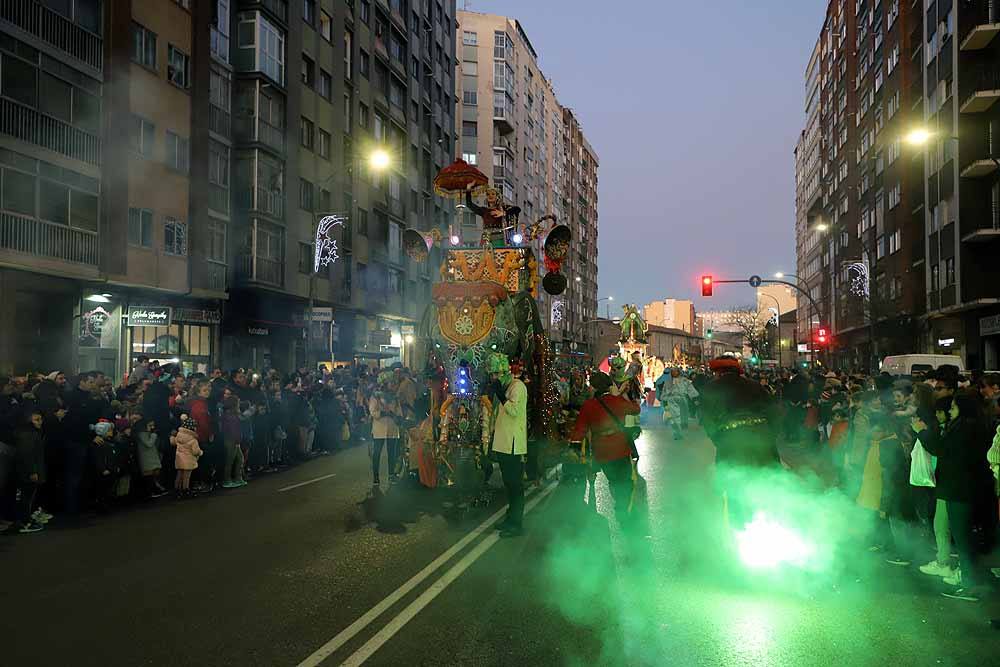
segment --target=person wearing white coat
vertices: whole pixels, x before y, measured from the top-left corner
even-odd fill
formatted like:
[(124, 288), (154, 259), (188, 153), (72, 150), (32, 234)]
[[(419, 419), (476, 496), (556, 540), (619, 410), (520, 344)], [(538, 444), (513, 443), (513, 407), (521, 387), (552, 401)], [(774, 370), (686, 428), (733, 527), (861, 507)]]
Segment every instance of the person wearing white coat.
[(499, 463), (508, 500), (508, 510), (506, 518), (497, 527), (501, 532), (501, 537), (513, 537), (521, 534), (524, 508), (524, 490), (523, 485), (524, 457), (527, 453), (527, 408), (528, 394), (526, 385), (518, 378), (513, 376), (507, 366), (505, 357), (499, 364), (490, 364), (490, 373), (493, 381), (494, 423), (492, 450)]

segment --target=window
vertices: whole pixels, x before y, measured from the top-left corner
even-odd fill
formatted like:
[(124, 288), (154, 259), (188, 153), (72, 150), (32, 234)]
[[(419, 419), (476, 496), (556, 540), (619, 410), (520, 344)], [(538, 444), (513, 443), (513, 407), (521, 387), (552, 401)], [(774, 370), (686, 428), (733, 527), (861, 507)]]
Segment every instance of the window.
[(329, 42), (332, 41), (332, 17), (325, 11), (321, 10), (319, 19), (320, 33), (323, 38)]
[(210, 44), (211, 51), (214, 56), (224, 62), (228, 63), (230, 59), (230, 21), (229, 4), (230, 0), (214, 0), (216, 7), (216, 20), (211, 27)]
[(304, 22), (313, 27), (315, 23), (316, 7), (316, 0), (303, 0), (303, 14), (302, 14)]
[(931, 291), (939, 291), (940, 287), (939, 264), (934, 264), (931, 268)]
[(955, 285), (955, 257), (945, 259), (946, 274), (945, 279), (945, 286)]
[(129, 208), (128, 219), (128, 243), (131, 245), (148, 248), (152, 248), (153, 230), (153, 213), (150, 209)]
[(300, 121), (300, 141), (302, 146), (312, 151), (314, 147), (314, 126), (312, 122), (304, 117), (302, 117)]
[(367, 236), (368, 232), (368, 212), (363, 209), (358, 209), (358, 233), (363, 236)]
[(262, 72), (280, 85), (285, 86), (285, 33), (265, 18), (258, 12), (245, 12), (240, 14), (237, 33), (237, 49), (242, 50), (253, 50), (253, 60), (256, 70)]
[(349, 31), (344, 31), (344, 55), (345, 77), (348, 81), (352, 78), (353, 64), (353, 34)]
[(189, 141), (172, 132), (166, 131), (166, 149), (165, 162), (170, 168), (180, 172), (187, 173), (189, 169)]
[(389, 95), (388, 95), (390, 103), (400, 109), (404, 108), (405, 89), (402, 84), (401, 84), (393, 77), (391, 80), (389, 88)]
[(129, 140), (131, 149), (144, 157), (148, 158), (152, 157), (154, 145), (155, 127), (153, 124), (138, 116), (132, 115), (131, 120)]
[(132, 23), (133, 39), (133, 47), (132, 60), (139, 64), (152, 69), (156, 69), (156, 34), (137, 23)]
[(332, 205), (332, 195), (330, 191), (325, 189), (320, 189), (319, 200), (320, 211), (326, 213), (330, 212)]
[(412, 77), (419, 80), (420, 76), (420, 62), (418, 58), (414, 56), (415, 57), (411, 57), (411, 65), (410, 72)]
[(320, 96), (329, 101), (332, 95), (332, 75), (320, 69), (319, 84), (317, 90)]
[(463, 137), (478, 137), (478, 127), (476, 121), (463, 121), (462, 125)]
[(882, 259), (886, 254), (886, 240), (885, 236), (879, 236), (877, 240), (877, 258)]
[(365, 129), (369, 129), (370, 125), (370, 116), (369, 107), (362, 102), (359, 106), (359, 126)]
[(315, 83), (315, 64), (309, 57), (303, 54), (302, 59), (302, 63), (301, 80), (303, 84), (309, 87), (314, 87)]
[(215, 218), (209, 217), (207, 226), (208, 234), (208, 246), (207, 259), (211, 261), (222, 263), (226, 263), (226, 235), (227, 237), (226, 223)]
[(361, 21), (367, 24), (370, 22), (371, 9), (370, 0), (360, 0), (360, 7), (359, 12)]
[(344, 122), (345, 132), (349, 134), (352, 130), (353, 106), (353, 100), (352, 93), (349, 89), (344, 91)]
[(462, 159), (470, 165), (477, 165), (478, 160), (477, 153), (462, 153)]
[(463, 31), (463, 44), (467, 46), (478, 46), (478, 36), (476, 32), (467, 31)]
[(214, 140), (210, 142), (209, 165), (209, 182), (224, 188), (229, 188), (229, 174), (230, 152), (228, 147)]
[(172, 218), (165, 218), (164, 227), (164, 253), (171, 255), (183, 256), (187, 255), (187, 228), (185, 223)]
[(892, 233), (889, 238), (889, 254), (893, 254), (900, 250), (901, 242), (901, 231), (897, 229), (897, 230)]
[(359, 70), (361, 75), (366, 78), (370, 78), (370, 56), (364, 49), (360, 49), (359, 54), (360, 58), (359, 63)]
[(309, 211), (314, 210), (314, 185), (309, 181), (305, 179), (300, 179), (300, 193), (299, 202), (300, 208)]
[(468, 76), (478, 76), (478, 62), (474, 61), (462, 60), (462, 71), (463, 75)]
[(169, 81), (180, 88), (187, 89), (190, 83), (189, 76), (189, 56), (172, 45), (168, 45), (168, 64), (167, 77)]
[(298, 263), (298, 269), (299, 273), (308, 275), (313, 273), (314, 265), (314, 247), (311, 243), (299, 242)]
[(900, 204), (901, 198), (901, 186), (898, 182), (889, 192), (888, 199), (888, 206), (890, 210), (894, 208)]
[(331, 135), (323, 130), (321, 128), (318, 132), (318, 154), (325, 159), (330, 159), (331, 143)]

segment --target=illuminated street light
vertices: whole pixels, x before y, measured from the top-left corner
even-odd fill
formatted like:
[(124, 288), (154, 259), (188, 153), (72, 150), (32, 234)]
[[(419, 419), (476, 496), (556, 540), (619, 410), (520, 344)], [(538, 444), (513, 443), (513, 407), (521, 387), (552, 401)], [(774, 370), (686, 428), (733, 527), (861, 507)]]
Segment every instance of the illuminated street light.
[(373, 170), (380, 171), (385, 169), (390, 165), (391, 159), (389, 155), (385, 150), (377, 149), (371, 155), (369, 159), (370, 165)]
[(823, 232), (827, 231), (829, 229), (829, 225), (825, 223), (821, 223), (816, 225), (815, 229), (818, 231)]
[(927, 144), (932, 137), (932, 133), (926, 129), (922, 128), (916, 128), (908, 133), (905, 137), (905, 140), (909, 145), (920, 146)]
[(414, 336), (412, 335), (406, 335), (404, 339), (407, 344), (412, 344), (414, 341)]
[(779, 271), (779, 272), (774, 273), (774, 278), (779, 279), (781, 279), (785, 277), (784, 273)]
[(575, 278), (575, 282), (579, 282), (578, 283), (582, 281), (582, 279), (580, 276), (576, 276)]

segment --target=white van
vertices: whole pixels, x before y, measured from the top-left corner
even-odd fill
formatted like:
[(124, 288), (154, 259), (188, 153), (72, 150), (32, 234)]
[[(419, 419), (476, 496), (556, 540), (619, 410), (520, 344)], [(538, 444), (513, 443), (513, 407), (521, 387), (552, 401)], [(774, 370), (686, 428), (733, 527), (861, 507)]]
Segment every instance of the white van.
[(947, 365), (957, 367), (960, 374), (965, 372), (963, 360), (960, 356), (954, 355), (926, 354), (907, 354), (909, 355), (889, 356), (885, 357), (881, 365), (881, 371), (894, 376), (911, 376), (915, 372), (919, 374)]

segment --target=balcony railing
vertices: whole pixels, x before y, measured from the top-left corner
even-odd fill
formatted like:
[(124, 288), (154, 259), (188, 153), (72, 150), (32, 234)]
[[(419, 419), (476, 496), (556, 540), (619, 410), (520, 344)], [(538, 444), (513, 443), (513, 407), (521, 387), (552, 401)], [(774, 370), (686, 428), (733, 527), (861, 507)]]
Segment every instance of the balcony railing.
[(226, 273), (226, 265), (211, 261), (207, 262), (207, 280), (209, 289), (219, 291), (225, 291), (227, 286)]
[(967, 73), (961, 73), (959, 83), (961, 89), (969, 91), (963, 101), (960, 109), (962, 113), (980, 113), (989, 109), (1000, 97), (1000, 68), (992, 67), (982, 67), (977, 69), (972, 69)]
[(42, 221), (37, 219), (6, 213), (0, 213), (0, 248), (42, 257), (47, 257), (75, 263), (97, 266), (99, 261), (99, 246), (97, 233)]
[(270, 285), (279, 287), (283, 286), (283, 262), (275, 259), (259, 257), (249, 254), (242, 254), (239, 259), (239, 275), (242, 280)]
[(231, 116), (228, 112), (212, 104), (210, 107), (209, 126), (211, 131), (219, 135), (227, 138), (231, 138)]
[(208, 189), (209, 195), (209, 200), (208, 205), (210, 209), (222, 214), (229, 215), (230, 211), (230, 190), (211, 182)]
[(1000, 30), (1000, 0), (974, 0), (963, 4), (961, 13), (963, 21), (967, 22), (959, 43), (962, 51), (970, 51), (983, 49), (988, 46)]
[(101, 162), (101, 142), (100, 138), (32, 108), (5, 98), (0, 98), (0, 132), (91, 164), (100, 166)]
[(284, 199), (282, 191), (270, 190), (258, 187), (244, 188), (240, 201), (242, 208), (266, 214), (276, 218), (283, 219), (284, 215)]
[(33, 0), (3, 0), (0, 4), (0, 18), (37, 37), (74, 57), (98, 71), (103, 70), (103, 55), (102, 38)]
[(287, 25), (288, 7), (287, 0), (250, 0), (245, 4), (250, 5), (256, 4), (263, 7), (281, 21)]
[(259, 119), (253, 117), (237, 116), (235, 123), (236, 139), (241, 142), (253, 142), (260, 143), (274, 150), (283, 156), (285, 152), (285, 130)]

